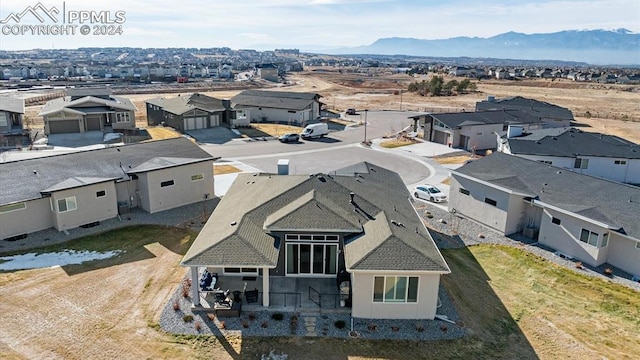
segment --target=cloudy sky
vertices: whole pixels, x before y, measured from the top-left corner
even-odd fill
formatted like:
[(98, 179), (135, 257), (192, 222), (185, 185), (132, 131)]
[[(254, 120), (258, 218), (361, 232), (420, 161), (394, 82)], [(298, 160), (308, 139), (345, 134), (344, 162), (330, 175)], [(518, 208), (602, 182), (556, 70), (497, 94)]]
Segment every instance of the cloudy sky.
[[(52, 15), (58, 22), (38, 11), (45, 22), (41, 22), (31, 13), (27, 13), (17, 21), (13, 18), (6, 20), (12, 14), (21, 14), (28, 6), (35, 7), (39, 0), (0, 0), (0, 50), (16, 50), (38, 48), (74, 48), (87, 46), (106, 47), (213, 47), (250, 48), (262, 50), (278, 47), (299, 48), (303, 50), (333, 48), (367, 45), (382, 37), (409, 37), (425, 39), (441, 39), (459, 36), (488, 37), (510, 31), (526, 33), (543, 33), (567, 30), (626, 28), (636, 33), (640, 32), (640, 0), (483, 0), (252, 0), (93, 0), (40, 1), (46, 10), (54, 8), (59, 12)], [(63, 24), (75, 26), (75, 35), (32, 35), (26, 25), (63, 26)], [(94, 35), (96, 24), (113, 22), (118, 11), (127, 18), (121, 24), (122, 35)], [(103, 16), (92, 23), (90, 21), (69, 23), (69, 11)], [(88, 25), (91, 32), (87, 35), (79, 34), (81, 25)]]

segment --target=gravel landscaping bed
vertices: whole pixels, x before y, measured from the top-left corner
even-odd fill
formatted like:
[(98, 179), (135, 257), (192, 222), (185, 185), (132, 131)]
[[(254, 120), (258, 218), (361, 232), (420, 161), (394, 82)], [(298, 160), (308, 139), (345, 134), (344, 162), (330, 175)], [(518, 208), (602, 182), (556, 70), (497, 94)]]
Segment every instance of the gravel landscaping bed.
[[(640, 290), (640, 282), (632, 280), (632, 276), (606, 263), (597, 267), (593, 267), (583, 264), (581, 269), (576, 268), (578, 260), (564, 258), (556, 254), (555, 250), (540, 244), (535, 240), (530, 239), (519, 234), (505, 236), (497, 231), (489, 228), (470, 219), (465, 218), (459, 214), (453, 214), (427, 203), (421, 204), (417, 207), (418, 212), (426, 222), (437, 246), (442, 249), (455, 248), (479, 244), (498, 244), (517, 247), (557, 264), (586, 275), (600, 278)], [(613, 276), (604, 275), (605, 268), (613, 268)]]
[[(453, 339), (461, 337), (465, 334), (464, 324), (460, 320), (444, 288), (440, 287), (440, 304), (438, 313), (446, 316), (454, 324), (440, 320), (411, 320), (367, 319), (353, 318), (353, 333), (351, 329), (351, 315), (343, 313), (335, 313), (330, 310), (314, 313), (267, 311), (242, 312), (241, 317), (226, 317), (216, 318), (210, 312), (191, 309), (191, 298), (185, 298), (180, 285), (171, 300), (164, 308), (160, 320), (160, 327), (167, 332), (177, 334), (227, 336), (234, 335), (245, 337), (316, 336), (322, 337), (409, 340), (432, 340)], [(306, 322), (315, 322), (314, 332), (310, 334), (306, 326)], [(283, 318), (279, 321), (273, 318), (274, 314), (280, 314)], [(185, 321), (185, 316), (191, 317)]]

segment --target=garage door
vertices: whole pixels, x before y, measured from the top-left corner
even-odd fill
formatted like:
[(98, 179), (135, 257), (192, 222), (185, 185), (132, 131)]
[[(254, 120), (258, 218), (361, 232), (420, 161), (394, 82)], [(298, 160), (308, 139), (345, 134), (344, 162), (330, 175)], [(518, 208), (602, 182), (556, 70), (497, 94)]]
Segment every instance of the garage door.
[(86, 130), (89, 131), (97, 131), (101, 130), (101, 115), (98, 115), (94, 116), (87, 116), (86, 119)]
[(218, 114), (214, 115), (211, 115), (211, 127), (218, 126), (220, 126), (220, 115), (216, 115)]
[(206, 128), (206, 117), (196, 117), (194, 118), (185, 118), (184, 121), (184, 126), (185, 130), (191, 130), (202, 129)]
[(49, 121), (49, 134), (75, 133), (79, 133), (80, 131), (79, 124), (78, 120), (59, 120), (55, 121)]

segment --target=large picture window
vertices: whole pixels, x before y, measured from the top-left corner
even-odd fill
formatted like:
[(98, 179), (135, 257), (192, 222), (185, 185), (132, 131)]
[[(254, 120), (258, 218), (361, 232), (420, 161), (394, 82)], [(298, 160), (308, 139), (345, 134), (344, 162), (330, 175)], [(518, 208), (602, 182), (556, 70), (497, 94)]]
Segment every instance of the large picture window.
[(418, 277), (398, 276), (376, 276), (374, 279), (374, 288), (373, 301), (390, 303), (407, 302), (413, 303), (417, 302), (418, 286)]
[(129, 112), (120, 112), (116, 113), (116, 121), (117, 123), (121, 123), (130, 122), (130, 116)]
[(61, 213), (76, 210), (77, 208), (76, 198), (77, 197), (74, 196), (65, 198), (61, 199), (58, 199), (57, 202), (58, 212)]

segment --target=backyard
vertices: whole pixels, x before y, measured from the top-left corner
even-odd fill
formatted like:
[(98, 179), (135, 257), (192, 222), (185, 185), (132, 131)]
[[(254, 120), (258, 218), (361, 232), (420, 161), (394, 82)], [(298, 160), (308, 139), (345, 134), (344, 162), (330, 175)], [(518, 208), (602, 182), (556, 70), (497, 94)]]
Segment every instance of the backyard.
[(459, 249), (442, 251), (453, 272), (442, 279), (467, 329), (467, 336), (457, 340), (426, 342), (318, 338), (253, 338), (174, 335), (165, 333), (158, 326), (160, 313), (187, 273), (178, 263), (196, 234), (191, 231), (161, 226), (139, 226), (117, 230), (34, 251), (40, 253), (60, 251), (64, 249), (107, 251), (119, 250), (118, 256), (77, 265), (5, 272), (0, 273), (0, 300), (4, 307), (0, 315), (0, 358), (18, 359), (27, 358), (123, 358), (181, 358), (256, 359), (272, 350), (288, 354), (290, 359), (368, 359), (457, 358), (631, 358), (640, 351), (640, 339), (636, 336), (640, 325), (640, 298), (635, 290), (580, 274), (579, 270), (563, 268), (517, 248), (491, 245), (480, 245)]

